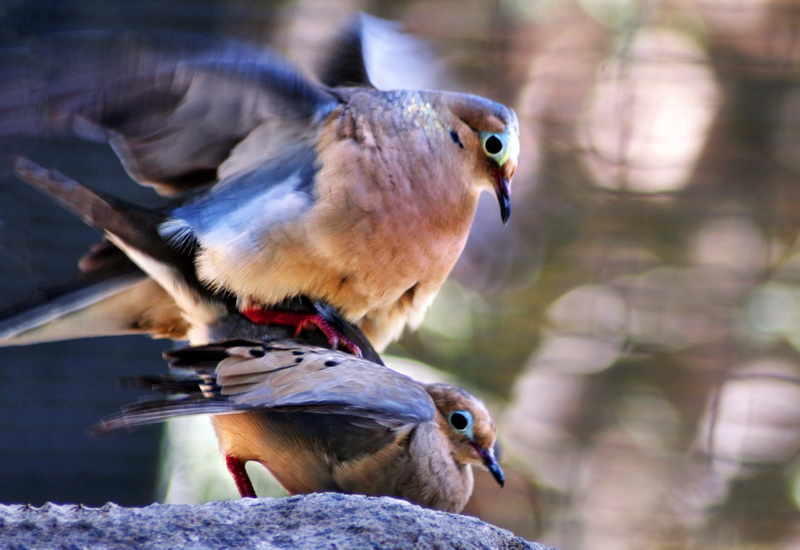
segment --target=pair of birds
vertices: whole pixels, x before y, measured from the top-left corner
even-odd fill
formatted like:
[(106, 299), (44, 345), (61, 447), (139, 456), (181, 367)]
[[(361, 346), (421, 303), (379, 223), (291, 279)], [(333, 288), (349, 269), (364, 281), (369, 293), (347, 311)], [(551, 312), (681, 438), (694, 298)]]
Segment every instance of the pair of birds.
[(7, 345), (102, 334), (136, 332), (187, 340), (195, 346), (167, 353), (172, 366), (191, 369), (193, 375), (145, 379), (155, 389), (182, 395), (133, 405), (98, 425), (96, 432), (160, 421), (175, 415), (211, 413), (223, 453), (242, 497), (255, 495), (243, 466), (246, 461), (260, 461), (292, 493), (328, 490), (400, 497), (422, 505), (452, 511), (461, 511), (472, 491), (471, 463), (485, 466), (501, 485), (504, 477), (494, 454), (495, 426), (481, 401), (462, 389), (443, 384), (423, 385), (383, 366), (378, 353), (408, 325), (417, 324), (463, 249), (481, 190), (496, 193), (504, 223), (509, 217), (510, 184), (519, 155), (518, 122), (512, 110), (478, 96), (445, 92), (376, 89), (370, 82), (371, 40), (380, 35), (391, 43), (393, 27), (363, 15), (341, 35), (315, 84), (273, 53), (230, 41), (214, 42), (166, 35), (97, 37), (90, 41), (54, 40), (43, 58), (54, 62), (50, 71), (20, 73), (11, 81), (29, 83), (29, 93), (5, 98), (0, 134), (69, 130), (108, 140), (135, 181), (180, 198), (157, 210), (144, 209), (95, 192), (76, 181), (19, 157), (15, 164), (18, 175), (105, 232), (106, 241), (81, 260), (82, 281), (46, 302), (0, 320), (0, 343)]

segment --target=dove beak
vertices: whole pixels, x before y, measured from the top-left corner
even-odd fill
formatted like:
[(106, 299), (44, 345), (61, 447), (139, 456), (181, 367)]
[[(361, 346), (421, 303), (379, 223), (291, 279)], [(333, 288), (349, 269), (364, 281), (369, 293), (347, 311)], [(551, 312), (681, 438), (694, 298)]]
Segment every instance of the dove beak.
[(503, 471), (496, 459), (493, 450), (481, 448), (478, 444), (473, 442), (472, 444), (481, 459), (483, 464), (488, 470), (500, 486), (503, 487), (505, 480), (505, 476)]
[(504, 225), (508, 223), (511, 211), (510, 194), (510, 182), (516, 167), (516, 162), (509, 160), (501, 166), (494, 167), (494, 183), (496, 196), (500, 207), (501, 218)]

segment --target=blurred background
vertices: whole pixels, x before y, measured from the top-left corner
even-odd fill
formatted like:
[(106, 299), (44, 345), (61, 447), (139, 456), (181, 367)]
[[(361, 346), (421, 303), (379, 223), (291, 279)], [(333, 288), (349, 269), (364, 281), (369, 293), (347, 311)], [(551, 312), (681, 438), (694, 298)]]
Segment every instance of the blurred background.
[[(513, 106), (521, 116), (522, 148), (510, 226), (502, 227), (491, 196), (482, 205), (464, 256), (421, 327), (390, 348), (392, 355), (432, 364), (488, 400), (500, 427), (508, 483), (501, 491), (487, 475), (477, 474), (477, 488), (467, 512), (528, 538), (569, 549), (682, 548), (800, 548), (800, 247), (797, 242), (800, 223), (800, 4), (791, 0), (296, 0), (169, 0), (108, 3), (100, 0), (4, 0), (0, 5), (0, 40), (9, 45), (57, 30), (159, 28), (230, 36), (273, 46), (306, 67), (312, 67), (337, 29), (356, 10), (403, 22), (409, 31), (432, 42), (442, 64), (442, 86), (477, 93)], [(173, 436), (190, 430), (154, 427), (92, 441), (85, 428), (136, 397), (118, 389), (119, 376), (163, 370), (158, 354), (170, 344), (132, 337), (0, 349), (0, 502), (71, 502), (143, 505), (158, 499), (176, 503), (236, 496), (232, 482), (203, 486), (189, 461), (223, 467), (213, 437), (192, 451)], [(0, 172), (0, 298), (6, 305), (70, 275), (78, 258), (99, 235), (11, 177), (6, 162)], [(127, 178), (107, 146), (62, 136), (0, 143), (2, 157), (21, 152), (99, 188), (107, 186), (139, 202), (155, 201), (151, 191), (117, 183)]]

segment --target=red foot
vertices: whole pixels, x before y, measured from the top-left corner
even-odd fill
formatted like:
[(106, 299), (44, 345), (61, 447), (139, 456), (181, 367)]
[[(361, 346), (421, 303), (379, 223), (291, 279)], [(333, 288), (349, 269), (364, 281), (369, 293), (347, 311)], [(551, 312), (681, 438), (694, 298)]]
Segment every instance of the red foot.
[(244, 498), (256, 498), (256, 494), (251, 481), (246, 471), (244, 463), (238, 458), (231, 455), (226, 455), (225, 458), (227, 467), (234, 480), (241, 497)]
[(327, 337), (329, 345), (333, 350), (341, 347), (357, 357), (362, 357), (360, 348), (329, 324), (320, 314), (316, 314), (287, 311), (281, 311), (255, 307), (242, 309), (241, 313), (253, 323), (265, 325), (276, 325), (292, 327), (296, 329), (294, 334), (295, 338), (305, 329), (317, 328)]

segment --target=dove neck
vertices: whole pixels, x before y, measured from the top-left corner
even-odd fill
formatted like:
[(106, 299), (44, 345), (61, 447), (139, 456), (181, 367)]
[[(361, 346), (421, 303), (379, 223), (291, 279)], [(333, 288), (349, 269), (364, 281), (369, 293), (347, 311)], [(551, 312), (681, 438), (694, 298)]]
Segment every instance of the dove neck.
[[(416, 495), (414, 501), (422, 503), (426, 506), (450, 512), (461, 512), (472, 494), (474, 482), (473, 474), (470, 466), (455, 460), (453, 446), (438, 424), (438, 419), (422, 424), (417, 427), (409, 445), (409, 453), (417, 463), (414, 469), (416, 476), (410, 483), (419, 485), (414, 487)], [(442, 416), (437, 412), (437, 418)]]
[(454, 145), (447, 126), (441, 119), (434, 105), (418, 92), (404, 91), (389, 92), (361, 91), (349, 96), (349, 101), (330, 115), (328, 131), (321, 139), (319, 149), (327, 152), (324, 165), (329, 161), (349, 184), (344, 186), (349, 200), (355, 202), (361, 212), (392, 212), (391, 220), (403, 221), (407, 230), (409, 222), (431, 226), (462, 235), (471, 225), (479, 193), (473, 184), (469, 163), (456, 162), (446, 154)]

